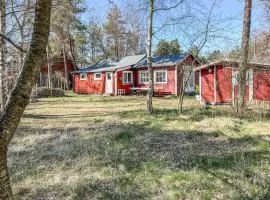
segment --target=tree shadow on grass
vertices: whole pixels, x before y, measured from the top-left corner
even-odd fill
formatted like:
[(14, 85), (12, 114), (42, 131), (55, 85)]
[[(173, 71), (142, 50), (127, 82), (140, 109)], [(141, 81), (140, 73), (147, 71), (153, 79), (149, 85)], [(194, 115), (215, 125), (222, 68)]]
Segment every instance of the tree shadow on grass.
[[(75, 129), (65, 130), (67, 129), (47, 129), (52, 135), (57, 134), (60, 136), (50, 140), (44, 139), (36, 142), (36, 145), (25, 148), (15, 148), (19, 145), (19, 141), (13, 143), (9, 151), (9, 167), (12, 180), (14, 183), (30, 179), (34, 182), (38, 178), (46, 177), (47, 173), (59, 173), (59, 168), (67, 173), (77, 174), (80, 178), (72, 189), (70, 185), (65, 185), (65, 178), (61, 183), (61, 187), (55, 185), (49, 192), (55, 189), (60, 194), (54, 198), (58, 199), (62, 199), (69, 195), (74, 199), (147, 199), (155, 196), (155, 191), (148, 191), (146, 193), (144, 188), (147, 183), (139, 182), (129, 177), (126, 177), (119, 172), (123, 171), (128, 174), (144, 174), (147, 163), (157, 163), (156, 170), (161, 173), (166, 173), (166, 170), (191, 172), (195, 170), (204, 171), (223, 181), (229, 178), (219, 174), (219, 170), (231, 173), (237, 173), (241, 174), (243, 170), (251, 170), (249, 177), (233, 177), (237, 180), (242, 178), (251, 184), (256, 174), (251, 169), (263, 163), (269, 161), (269, 149), (258, 150), (254, 150), (253, 147), (261, 142), (264, 138), (257, 137), (238, 139), (227, 139), (220, 133), (213, 132), (209, 133), (189, 131), (166, 131), (159, 129), (153, 129), (147, 125), (123, 123), (116, 124), (112, 124), (100, 125), (85, 128), (84, 133), (80, 133)], [(23, 196), (27, 196), (31, 199), (37, 195), (42, 196), (49, 196), (46, 184), (38, 190), (31, 189), (31, 185), (15, 189), (18, 200)], [(93, 173), (93, 168), (95, 173), (102, 173), (98, 170), (104, 169), (113, 171), (107, 178), (95, 179), (90, 179), (81, 174), (88, 173)], [(247, 197), (242, 190), (237, 181), (228, 186), (243, 198)], [(34, 132), (29, 134), (41, 134), (45, 130), (37, 128)], [(264, 197), (269, 197), (269, 190), (264, 193)], [(23, 124), (20, 129), (23, 131)], [(86, 160), (91, 158), (91, 162)], [(44, 194), (39, 194), (42, 190)], [(256, 197), (257, 193), (253, 195)]]
[(115, 112), (89, 112), (89, 114), (66, 114), (62, 115), (44, 114), (25, 114), (24, 113), (23, 118), (27, 118), (40, 120), (45, 119), (68, 119), (68, 118), (72, 119), (76, 118), (91, 117), (95, 117), (108, 116), (116, 114)]

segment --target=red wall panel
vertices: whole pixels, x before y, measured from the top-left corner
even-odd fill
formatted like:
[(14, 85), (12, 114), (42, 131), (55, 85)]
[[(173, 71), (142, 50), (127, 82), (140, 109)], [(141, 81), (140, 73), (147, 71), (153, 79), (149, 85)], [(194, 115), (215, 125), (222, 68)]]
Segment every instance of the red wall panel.
[(220, 65), (216, 67), (216, 102), (219, 103), (228, 103), (232, 101), (232, 68), (230, 67), (224, 67)]
[(80, 75), (78, 74), (74, 74), (74, 91), (75, 93), (90, 94), (103, 94), (105, 90), (105, 73), (103, 72), (101, 76), (101, 80), (94, 80), (94, 74), (92, 73), (87, 73), (87, 80), (80, 80)]
[[(127, 84), (123, 84), (123, 78), (122, 74), (123, 76), (123, 71), (118, 71), (117, 74), (117, 89), (125, 89), (125, 93), (128, 94), (131, 92), (130, 88), (134, 86), (132, 85), (135, 83)], [(135, 79), (134, 75), (134, 71), (133, 73), (133, 83)], [(131, 70), (124, 70), (127, 71), (133, 71)]]
[[(175, 89), (175, 68), (174, 66), (172, 67), (155, 67), (154, 70), (167, 70), (167, 83), (155, 83), (154, 86), (155, 90), (159, 90), (164, 93), (175, 94), (176, 90)], [(145, 68), (141, 68), (135, 71), (134, 72), (134, 83), (135, 87), (140, 87), (145, 88), (149, 86), (148, 84), (143, 84), (139, 83), (139, 71), (147, 71), (147, 70), (146, 66)]]
[(201, 72), (201, 100), (205, 102), (210, 103), (214, 102), (214, 68), (212, 67), (210, 72), (208, 69), (202, 69)]
[(253, 77), (253, 86), (254, 96), (254, 100), (259, 100), (270, 101), (270, 71), (254, 70)]

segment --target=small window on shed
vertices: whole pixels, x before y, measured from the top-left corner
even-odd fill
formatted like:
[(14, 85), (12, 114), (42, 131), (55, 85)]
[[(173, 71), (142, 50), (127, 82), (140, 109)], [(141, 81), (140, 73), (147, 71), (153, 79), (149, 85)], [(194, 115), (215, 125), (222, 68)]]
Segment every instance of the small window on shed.
[(80, 80), (87, 80), (87, 74), (85, 73), (81, 73), (80, 76)]
[(95, 73), (94, 76), (94, 80), (101, 80), (101, 73)]

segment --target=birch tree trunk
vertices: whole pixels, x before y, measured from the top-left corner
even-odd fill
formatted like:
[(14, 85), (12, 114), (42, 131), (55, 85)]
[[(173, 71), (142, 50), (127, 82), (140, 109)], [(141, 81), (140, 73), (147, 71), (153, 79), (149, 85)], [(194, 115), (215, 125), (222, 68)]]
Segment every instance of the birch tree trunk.
[(148, 31), (147, 50), (147, 63), (149, 74), (149, 89), (147, 95), (147, 109), (150, 114), (154, 113), (153, 112), (153, 108), (152, 99), (154, 91), (154, 71), (152, 65), (152, 45), (153, 27), (153, 22), (154, 4), (154, 0), (149, 0), (149, 10), (148, 27)]
[(245, 0), (244, 17), (243, 26), (242, 41), (241, 50), (240, 65), (238, 83), (238, 92), (237, 109), (238, 113), (237, 114), (242, 117), (244, 113), (246, 108), (246, 101), (245, 97), (246, 89), (246, 75), (248, 64), (249, 45), (250, 35), (251, 18), (252, 0)]
[(35, 16), (34, 27), (30, 48), (26, 56), (22, 70), (20, 74), (17, 82), (9, 97), (0, 120), (0, 199), (3, 200), (12, 199), (12, 192), (10, 184), (7, 166), (7, 154), (8, 146), (17, 128), (20, 121), (22, 115), (28, 103), (29, 103), (31, 91), (34, 85), (41, 65), (44, 57), (46, 54), (46, 47), (48, 40), (50, 24), (51, 0), (36, 0)]
[(5, 0), (0, 0), (0, 34), (1, 32), (0, 39), (0, 102), (1, 106), (0, 111), (1, 114), (3, 110), (5, 105), (8, 93), (7, 77), (6, 58), (7, 53), (6, 50), (6, 42), (4, 36), (6, 33), (6, 4)]

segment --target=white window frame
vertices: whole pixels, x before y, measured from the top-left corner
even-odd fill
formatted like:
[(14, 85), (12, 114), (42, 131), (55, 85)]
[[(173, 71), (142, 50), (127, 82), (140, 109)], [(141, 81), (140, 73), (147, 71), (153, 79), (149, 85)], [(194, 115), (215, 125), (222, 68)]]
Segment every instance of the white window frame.
[[(101, 80), (102, 76), (102, 74), (100, 73), (94, 73), (94, 80)], [(99, 74), (100, 76), (100, 78), (97, 78), (96, 75)]]
[[(125, 85), (132, 84), (133, 82), (133, 72), (131, 71), (123, 71), (122, 76), (122, 84)], [(124, 74), (130, 74), (131, 76), (131, 81), (129, 82), (124, 82)]]
[[(80, 80), (87, 80), (87, 73), (80, 73)], [(83, 79), (83, 74), (85, 77)]]
[(141, 74), (144, 73), (148, 73), (148, 81), (150, 77), (149, 71), (145, 70), (142, 71), (139, 71), (139, 81), (138, 79), (139, 84), (149, 84), (149, 80), (148, 82), (141, 82)]
[[(155, 70), (154, 73), (154, 83), (159, 84), (167, 84), (167, 70)], [(158, 72), (165, 72), (165, 82), (157, 82), (156, 79), (156, 73)]]

